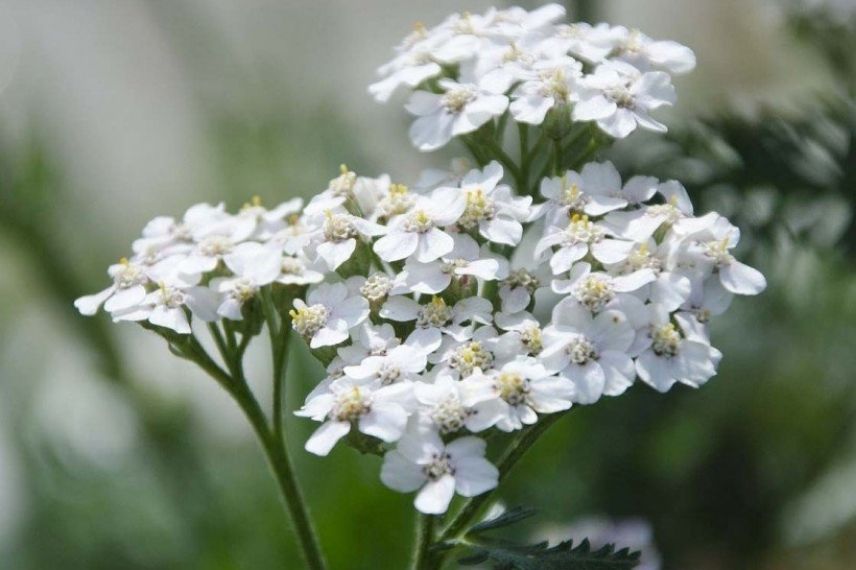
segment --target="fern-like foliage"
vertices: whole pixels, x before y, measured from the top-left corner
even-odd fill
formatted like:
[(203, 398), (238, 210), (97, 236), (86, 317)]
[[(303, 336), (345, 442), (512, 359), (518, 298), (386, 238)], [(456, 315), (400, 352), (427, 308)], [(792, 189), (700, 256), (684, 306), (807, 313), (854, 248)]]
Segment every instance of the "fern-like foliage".
[(615, 546), (610, 544), (596, 550), (592, 549), (589, 540), (585, 539), (575, 546), (570, 540), (549, 548), (546, 542), (528, 546), (499, 545), (475, 547), (470, 555), (460, 560), (461, 565), (468, 566), (491, 562), (496, 570), (630, 570), (639, 564), (640, 553), (631, 551), (627, 548), (616, 550)]
[[(466, 553), (458, 562), (463, 566), (473, 566), (488, 563), (496, 570), (630, 570), (639, 564), (641, 553), (627, 548), (617, 549), (615, 545), (609, 544), (594, 550), (587, 538), (575, 545), (572, 540), (565, 541), (551, 547), (547, 542), (525, 545), (490, 536), (491, 532), (508, 527), (533, 516), (535, 512), (530, 509), (518, 507), (503, 512), (496, 516), (478, 523), (471, 527), (465, 535)], [(460, 546), (461, 542), (450, 542), (435, 545), (436, 549), (443, 550)]]

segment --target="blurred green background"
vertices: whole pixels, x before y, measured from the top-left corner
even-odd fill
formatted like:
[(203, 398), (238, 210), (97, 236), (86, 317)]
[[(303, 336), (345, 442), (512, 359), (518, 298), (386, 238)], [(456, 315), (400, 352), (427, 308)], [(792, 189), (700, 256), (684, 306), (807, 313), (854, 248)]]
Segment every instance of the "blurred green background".
[[(77, 317), (70, 303), (77, 296), (102, 288), (106, 265), (120, 257), (146, 221), (157, 214), (178, 214), (195, 201), (223, 201), (234, 209), (254, 194), (271, 203), (320, 191), (342, 161), (366, 176), (389, 172), (396, 181), (413, 182), (421, 167), (444, 165), (460, 148), (422, 156), (406, 140), (407, 119), (399, 105), (377, 106), (365, 92), (374, 72), (416, 19), (432, 24), (454, 10), (483, 11), (490, 2), (230, 0), (2, 0), (0, 12), (0, 570), (237, 569), (301, 567), (272, 479), (240, 413), (211, 380), (168, 353), (160, 340), (136, 327)], [(685, 180), (701, 210), (717, 208), (744, 229), (743, 257), (766, 273), (771, 287), (759, 299), (741, 299), (714, 325), (714, 342), (726, 354), (718, 376), (700, 391), (679, 388), (662, 397), (643, 387), (573, 413), (554, 428), (517, 470), (500, 493), (507, 504), (537, 506), (541, 515), (526, 528), (534, 534), (556, 532), (588, 516), (649, 521), (665, 569), (846, 569), (856, 567), (856, 228), (853, 222), (856, 182), (855, 25), (811, 11), (794, 15), (781, 2), (728, 0), (606, 0), (569, 6), (583, 18), (637, 26), (653, 37), (675, 39), (696, 49), (700, 66), (678, 82), (679, 104), (668, 118), (668, 137), (634, 136), (613, 150), (625, 173), (642, 172)], [(412, 498), (385, 490), (378, 480), (379, 460), (341, 447), (325, 460), (296, 451), (299, 472), (333, 569), (402, 568), (409, 553)], [(288, 407), (295, 408), (321, 372), (303, 353), (292, 361)], [(312, 426), (296, 418), (287, 420), (292, 449), (299, 450)], [(264, 348), (255, 348), (248, 373), (257, 379), (268, 378)]]

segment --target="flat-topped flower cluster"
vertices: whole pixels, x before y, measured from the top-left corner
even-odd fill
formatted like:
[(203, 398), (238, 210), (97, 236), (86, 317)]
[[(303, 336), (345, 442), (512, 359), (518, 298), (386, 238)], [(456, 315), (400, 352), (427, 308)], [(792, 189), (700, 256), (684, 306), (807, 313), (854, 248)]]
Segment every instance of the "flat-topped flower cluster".
[[(523, 143), (520, 165), (509, 162), (506, 153), (484, 161), (488, 148), (476, 154), (477, 165), (458, 159), (450, 172), (427, 171), (412, 189), (389, 179), (362, 177), (346, 168), (305, 206), (298, 198), (268, 210), (255, 200), (233, 215), (220, 205), (197, 204), (180, 219), (160, 216), (147, 225), (130, 256), (108, 269), (113, 282), (105, 291), (77, 300), (79, 311), (93, 315), (102, 304), (115, 321), (141, 321), (182, 336), (193, 332), (192, 321), (227, 323), (247, 335), (257, 334), (264, 311), (275, 310), (326, 366), (327, 373), (297, 413), (322, 424), (306, 443), (306, 450), (324, 456), (343, 438), (359, 448), (376, 444), (386, 453), (380, 479), (395, 490), (417, 493), (415, 504), (422, 513), (444, 513), (455, 493), (472, 497), (497, 486), (498, 470), (486, 459), (484, 433), (517, 431), (573, 406), (621, 395), (638, 380), (664, 393), (677, 383), (698, 387), (714, 375), (722, 354), (709, 342), (708, 321), (726, 310), (734, 295), (757, 295), (766, 285), (762, 275), (733, 257), (741, 232), (716, 212), (697, 217), (682, 184), (638, 175), (625, 181), (609, 161), (585, 161), (571, 168), (560, 152), (531, 187), (521, 171), (535, 153)], [(371, 91), (384, 100), (401, 84), (417, 88), (408, 107), (419, 116), (411, 132), (419, 149), (437, 148), (454, 136), (510, 118), (525, 128), (564, 115), (570, 125), (595, 125), (615, 136), (624, 136), (636, 126), (660, 128), (647, 112), (672, 98), (668, 72), (687, 71), (694, 63), (689, 49), (618, 27), (552, 24), (564, 12), (552, 5), (529, 13), (518, 9), (452, 17), (433, 30), (417, 29)]]
[(414, 145), (424, 152), (440, 148), (456, 136), (469, 134), (508, 110), (515, 121), (540, 126), (554, 107), (573, 105), (571, 117), (574, 121), (595, 121), (604, 132), (615, 138), (624, 138), (638, 127), (663, 133), (667, 127), (650, 116), (652, 111), (675, 103), (675, 92), (670, 75), (690, 72), (697, 64), (692, 50), (673, 41), (655, 41), (638, 31), (621, 26), (554, 23), (565, 15), (563, 6), (550, 4), (531, 12), (516, 7), (505, 10), (492, 9), (483, 15), (455, 14), (430, 30), (420, 24), (397, 48), (397, 56), (378, 70), (382, 78), (368, 90), (379, 102), (386, 102), (399, 88), (414, 88), (405, 108), (417, 117), (409, 132)]

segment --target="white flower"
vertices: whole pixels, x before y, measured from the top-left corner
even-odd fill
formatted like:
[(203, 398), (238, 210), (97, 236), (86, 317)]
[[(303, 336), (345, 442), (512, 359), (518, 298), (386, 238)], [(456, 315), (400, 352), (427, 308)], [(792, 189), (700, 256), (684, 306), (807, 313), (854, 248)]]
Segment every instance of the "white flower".
[(326, 389), (315, 393), (296, 414), (318, 421), (324, 422), (306, 442), (305, 447), (308, 452), (325, 457), (337, 442), (351, 431), (352, 425), (356, 425), (359, 431), (388, 443), (398, 440), (402, 435), (407, 424), (412, 397), (412, 386), (408, 383), (401, 383), (375, 388), (369, 384), (360, 383), (346, 377), (331, 382)]
[(496, 487), (499, 477), (498, 470), (485, 459), (485, 441), (472, 436), (461, 437), (446, 445), (434, 431), (425, 431), (415, 434), (408, 433), (399, 441), (396, 449), (386, 454), (381, 473), (381, 479), (386, 486), (401, 492), (410, 492), (421, 489), (417, 495), (414, 504), (419, 511), (428, 514), (441, 514), (446, 512), (455, 492), (466, 497), (476, 496)]
[(459, 194), (453, 207), (456, 211), (460, 209), (460, 203), (464, 204), (463, 210), (456, 224), (465, 231), (477, 230), (480, 235), (491, 242), (513, 246), (518, 244), (522, 237), (523, 230), (521, 222), (528, 221), (530, 214), (531, 197), (515, 197), (509, 186), (499, 184), (503, 176), (503, 168), (498, 162), (492, 161), (483, 170), (473, 169), (461, 180)]
[(111, 265), (108, 269), (108, 274), (113, 280), (113, 284), (109, 287), (96, 294), (80, 297), (73, 303), (80, 313), (86, 316), (95, 315), (103, 303), (107, 312), (122, 311), (141, 303), (147, 294), (146, 284), (150, 283), (146, 267), (130, 261), (126, 258), (122, 258), (119, 263)]
[[(692, 218), (693, 207), (685, 188), (678, 182), (673, 180), (656, 185), (656, 190), (666, 201), (662, 204), (646, 205), (639, 209), (627, 211), (616, 211), (608, 213), (602, 224), (620, 237), (638, 242), (643, 242), (654, 235), (662, 227), (670, 228), (676, 225), (680, 228), (682, 223), (685, 227), (680, 233), (695, 231), (702, 226)], [(650, 181), (640, 181), (639, 189), (644, 195), (650, 193)], [(646, 200), (654, 194), (650, 194)]]
[(409, 298), (401, 296), (390, 297), (381, 309), (380, 317), (394, 321), (403, 322), (415, 321), (417, 329), (424, 329), (433, 333), (438, 339), (441, 332), (458, 339), (466, 340), (468, 336), (464, 324), (468, 322), (490, 324), (492, 316), (492, 305), (488, 300), (478, 297), (470, 297), (460, 300), (453, 306), (448, 306), (442, 297), (435, 296), (427, 303), (421, 304)]
[(223, 295), (223, 299), (217, 311), (219, 315), (232, 320), (242, 320), (242, 306), (256, 296), (260, 288), (273, 282), (279, 277), (282, 267), (282, 257), (278, 250), (255, 242), (245, 242), (235, 247), (232, 252), (224, 256), (224, 263), (234, 273), (233, 277), (213, 278), (209, 284), (212, 289)]
[(439, 373), (433, 383), (423, 382), (414, 383), (414, 392), (420, 408), (420, 415), (435, 429), (442, 435), (446, 435), (458, 432), (465, 427), (471, 431), (476, 431), (480, 426), (474, 423), (475, 416), (474, 411), (463, 403), (464, 396), (461, 391), (462, 384), (449, 373)]
[(721, 353), (707, 343), (687, 338), (679, 327), (670, 321), (668, 313), (655, 305), (649, 305), (647, 340), (647, 348), (640, 353), (636, 361), (636, 370), (640, 379), (660, 392), (667, 392), (677, 381), (693, 387), (698, 387), (716, 374), (716, 366), (721, 358)]
[(561, 24), (555, 27), (552, 34), (542, 42), (543, 49), (549, 53), (565, 55), (570, 52), (573, 56), (595, 64), (603, 62), (612, 51), (620, 35), (620, 31), (604, 23), (594, 26), (580, 21), (579, 23)]
[(694, 266), (706, 269), (716, 275), (724, 288), (732, 293), (740, 295), (757, 295), (766, 288), (766, 279), (759, 271), (735, 259), (730, 250), (738, 244), (740, 237), (739, 229), (734, 226), (723, 217), (716, 215), (704, 217), (709, 221), (702, 230), (691, 236), (686, 255), (696, 262)]
[(321, 240), (316, 247), (316, 252), (319, 258), (323, 260), (331, 271), (334, 271), (351, 258), (357, 246), (357, 238), (369, 239), (374, 236), (382, 235), (387, 232), (384, 227), (353, 215), (343, 212), (335, 212), (328, 209), (324, 214), (324, 221), (322, 227), (318, 233)]
[(702, 280), (699, 273), (692, 275), (690, 294), (674, 317), (689, 339), (710, 343), (707, 326), (711, 318), (722, 314), (727, 310), (733, 299), (734, 294), (725, 289), (719, 280), (714, 278), (709, 278)]
[(324, 280), (324, 274), (315, 270), (302, 253), (292, 255), (283, 255), (280, 260), (280, 273), (275, 279), (276, 282), (286, 285), (303, 285), (319, 283)]
[(688, 73), (696, 67), (696, 57), (691, 49), (674, 41), (655, 41), (637, 29), (629, 29), (619, 26), (612, 29), (619, 34), (616, 44), (612, 51), (611, 57), (631, 64), (641, 71), (652, 69), (659, 69), (678, 74)]
[(493, 368), (495, 359), (492, 349), (496, 341), (497, 331), (487, 325), (474, 330), (470, 326), (464, 334), (454, 336), (448, 335), (444, 336), (441, 346), (430, 356), (429, 361), (438, 365), (435, 369), (440, 372), (455, 373), (462, 379), (467, 377), (479, 370), (485, 371)]
[(134, 241), (132, 246), (135, 255), (150, 262), (177, 253), (185, 253), (191, 249), (194, 237), (200, 235), (206, 228), (229, 218), (222, 203), (215, 206), (205, 203), (201, 203), (190, 207), (185, 213), (181, 221), (169, 216), (158, 216), (147, 223), (142, 232), (142, 237)]
[(305, 301), (295, 298), (294, 307), (290, 312), (293, 329), (309, 341), (311, 348), (336, 345), (347, 340), (349, 336), (349, 331), (367, 319), (369, 314), (369, 303), (361, 296), (350, 296), (346, 285), (341, 283), (329, 284), (324, 283), (309, 292)]
[(590, 252), (594, 258), (602, 263), (617, 263), (625, 260), (633, 246), (633, 242), (617, 239), (609, 239), (615, 233), (608, 228), (590, 220), (587, 215), (574, 213), (566, 227), (552, 225), (546, 228), (544, 237), (537, 243), (534, 255), (540, 259), (554, 247), (559, 246), (550, 257), (550, 266), (554, 274), (558, 275), (568, 271), (574, 263), (580, 260)]
[(507, 262), (501, 258), (491, 257), (486, 253), (483, 255), (477, 243), (469, 235), (456, 233), (453, 237), (455, 244), (453, 250), (439, 260), (427, 263), (409, 260), (405, 265), (402, 280), (405, 287), (410, 291), (425, 294), (437, 294), (448, 288), (454, 278), (457, 285), (465, 289), (476, 282), (474, 278), (490, 281), (505, 277), (507, 273)]
[(391, 262), (415, 256), (416, 261), (427, 263), (435, 260), (451, 252), (454, 247), (454, 241), (451, 236), (439, 228), (453, 223), (460, 217), (467, 205), (461, 200), (457, 200), (457, 189), (441, 188), (434, 191), (429, 198), (420, 196), (412, 210), (395, 218), (388, 223), (388, 233), (376, 241), (373, 247), (375, 252), (385, 261)]
[(628, 200), (623, 196), (621, 178), (617, 170), (611, 162), (587, 163), (580, 172), (567, 171), (564, 176), (543, 179), (540, 186), (541, 194), (548, 200), (541, 215), (546, 215), (549, 223), (555, 223), (561, 219), (568, 219), (572, 211), (594, 216), (600, 216), (628, 205)]
[(544, 348), (538, 357), (548, 370), (572, 381), (575, 387), (575, 401), (584, 404), (591, 404), (599, 400), (602, 395), (615, 396), (622, 394), (633, 383), (635, 376), (634, 364), (627, 352), (633, 343), (636, 333), (624, 314), (614, 310), (606, 310), (594, 316), (585, 308), (575, 303), (562, 303), (555, 307), (551, 324), (544, 331)]
[(209, 322), (215, 321), (218, 317), (216, 313), (217, 301), (218, 296), (215, 292), (205, 287), (192, 287), (186, 288), (162, 281), (157, 289), (147, 294), (137, 305), (112, 313), (113, 320), (117, 322), (124, 321), (140, 321), (145, 320), (155, 325), (170, 329), (180, 334), (191, 334), (191, 327), (185, 309), (191, 309), (193, 315), (204, 321)]
[(537, 413), (548, 414), (570, 409), (574, 390), (573, 385), (569, 380), (551, 375), (545, 368), (534, 359), (522, 357), (505, 364), (499, 369), (495, 369), (483, 374), (477, 372), (463, 381), (463, 390), (466, 404), (472, 406), (476, 414), (473, 426), (478, 430), (494, 426), (503, 431), (512, 431), (537, 422)]
[(555, 107), (572, 103), (576, 100), (576, 81), (582, 74), (582, 64), (571, 58), (565, 57), (557, 61), (548, 61), (535, 64), (533, 72), (530, 77), (516, 88), (511, 96), (513, 100), (509, 108), (515, 120), (521, 123), (540, 125), (544, 120), (548, 111)]
[(494, 117), (501, 115), (508, 107), (508, 98), (500, 93), (493, 92), (474, 84), (460, 84), (450, 79), (443, 79), (438, 83), (443, 90), (442, 95), (419, 90), (414, 92), (405, 108), (417, 117), (410, 129), (410, 139), (420, 151), (429, 151), (438, 149), (450, 141), (452, 137), (467, 134), (476, 130)]
[(636, 291), (655, 280), (655, 274), (650, 268), (644, 268), (625, 275), (613, 276), (603, 272), (592, 272), (590, 263), (580, 262), (574, 265), (567, 280), (554, 280), (552, 284), (553, 291), (560, 294), (570, 294), (559, 303), (575, 303), (585, 307), (592, 313), (596, 313), (608, 308), (614, 308), (623, 301), (627, 303), (628, 295), (622, 295)]
[(269, 210), (263, 206), (260, 198), (256, 195), (251, 201), (245, 204), (238, 213), (237, 218), (245, 223), (251, 224), (255, 227), (249, 237), (252, 239), (264, 241), (283, 229), (286, 225), (286, 218), (299, 212), (303, 206), (303, 198), (294, 198), (277, 206), (273, 209)]
[(574, 106), (573, 117), (575, 121), (595, 121), (604, 132), (616, 138), (624, 138), (638, 127), (658, 132), (666, 132), (666, 126), (650, 117), (650, 112), (666, 105), (672, 105), (675, 101), (675, 93), (668, 73), (658, 71), (641, 73), (634, 66), (618, 61), (609, 61), (598, 66), (594, 73), (580, 80), (579, 102)]
[(521, 355), (532, 356), (538, 356), (544, 348), (543, 332), (538, 320), (525, 310), (514, 314), (497, 313), (495, 319), (497, 327), (507, 332), (499, 337), (494, 344), (494, 352), (497, 358), (502, 361), (511, 360)]
[(414, 26), (414, 30), (395, 50), (399, 53), (393, 60), (379, 68), (378, 73), (384, 78), (368, 86), (369, 93), (379, 102), (386, 102), (401, 86), (416, 87), (424, 81), (440, 74), (442, 70), (441, 64), (454, 64), (471, 57), (479, 44), (478, 39), (470, 35), (455, 35), (449, 30), (428, 30), (419, 22)]
[(348, 377), (361, 382), (375, 382), (381, 385), (388, 385), (401, 382), (414, 381), (425, 370), (427, 363), (427, 357), (425, 353), (407, 344), (403, 344), (392, 348), (384, 354), (366, 356), (358, 365), (346, 366), (343, 371)]

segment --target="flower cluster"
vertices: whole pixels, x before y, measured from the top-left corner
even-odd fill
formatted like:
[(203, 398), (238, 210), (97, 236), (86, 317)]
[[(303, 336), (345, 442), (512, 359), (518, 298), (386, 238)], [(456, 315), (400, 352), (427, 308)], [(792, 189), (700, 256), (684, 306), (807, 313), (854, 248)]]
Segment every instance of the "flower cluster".
[[(587, 152), (598, 147), (590, 126), (622, 137), (638, 126), (661, 129), (647, 111), (674, 99), (668, 73), (692, 69), (692, 52), (671, 42), (657, 42), (621, 27), (553, 24), (564, 11), (553, 4), (528, 13), (518, 8), (452, 17), (431, 32), (419, 27), (371, 90), (383, 100), (402, 84), (418, 88), (407, 107), (419, 116), (411, 132), (420, 149), (431, 149), (485, 125), (500, 133), (470, 142), (477, 165), (458, 159), (451, 171), (427, 171), (411, 189), (388, 178), (361, 177), (347, 167), (307, 204), (295, 199), (268, 211), (257, 199), (234, 214), (206, 203), (190, 208), (181, 220), (160, 217), (147, 224), (130, 257), (109, 268), (112, 286), (75, 304), (83, 314), (94, 314), (102, 304), (116, 321), (147, 321), (150, 329), (180, 335), (192, 334), (191, 319), (217, 324), (250, 338), (273, 313), (303, 339), (328, 372), (296, 413), (321, 424), (305, 444), (308, 452), (326, 456), (339, 441), (384, 453), (381, 481), (400, 492), (418, 491), (415, 507), (428, 514), (445, 513), (455, 493), (471, 498), (496, 486), (500, 472), (486, 457), (485, 433), (520, 431), (549, 415), (623, 394), (637, 379), (663, 393), (678, 383), (698, 388), (714, 375), (722, 354), (709, 342), (708, 321), (726, 310), (734, 295), (757, 295), (766, 285), (763, 275), (734, 258), (740, 231), (716, 212), (697, 217), (681, 183), (637, 175), (625, 181), (611, 162), (578, 157), (562, 139), (580, 137)], [(552, 139), (556, 150), (530, 185), (543, 147), (527, 145), (527, 129), (547, 118), (571, 125), (559, 133), (544, 125), (541, 140)], [(501, 125), (510, 118), (521, 126), (520, 162), (514, 163), (502, 149)]]
[(571, 107), (573, 121), (595, 121), (602, 131), (615, 138), (624, 138), (638, 127), (663, 132), (667, 127), (652, 117), (650, 112), (676, 102), (670, 74), (687, 73), (695, 67), (695, 56), (690, 49), (673, 41), (655, 41), (638, 31), (621, 26), (555, 23), (566, 13), (562, 6), (551, 3), (531, 12), (516, 7), (505, 10), (492, 9), (483, 15), (455, 14), (430, 30), (420, 24), (397, 48), (397, 56), (378, 70), (382, 78), (368, 89), (377, 101), (384, 102), (403, 86), (414, 90), (405, 109), (417, 117), (410, 130), (411, 142), (423, 152), (445, 146), (453, 137), (471, 133), (508, 110), (516, 122), (542, 125), (553, 108)]

